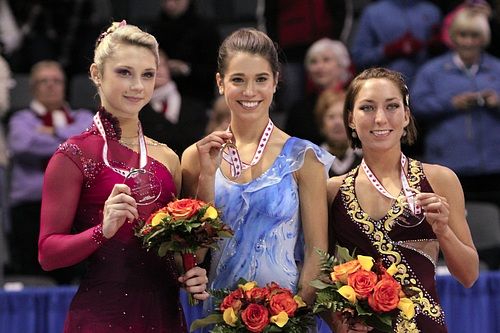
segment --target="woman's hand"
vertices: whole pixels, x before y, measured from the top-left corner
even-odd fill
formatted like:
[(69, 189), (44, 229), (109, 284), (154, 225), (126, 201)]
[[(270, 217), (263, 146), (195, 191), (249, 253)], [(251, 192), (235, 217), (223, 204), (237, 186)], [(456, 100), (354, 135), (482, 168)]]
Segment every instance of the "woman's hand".
[(131, 192), (129, 187), (124, 184), (115, 184), (111, 193), (106, 201), (105, 201), (103, 213), (103, 236), (108, 239), (114, 236), (116, 233), (126, 221), (133, 221), (139, 217), (136, 202), (134, 198), (130, 196)]
[(219, 166), (221, 162), (221, 151), (220, 151), (225, 143), (232, 138), (232, 133), (225, 131), (214, 131), (196, 143), (196, 146), (198, 151), (200, 166), (200, 174), (205, 172), (211, 175), (215, 174), (215, 172)]
[(432, 226), (433, 232), (437, 235), (443, 234), (447, 231), (449, 226), (449, 222), (450, 208), (446, 198), (438, 195), (434, 193), (420, 193), (416, 195), (417, 203), (424, 210), (427, 222)]
[(203, 301), (208, 299), (209, 295), (206, 289), (208, 281), (206, 270), (197, 266), (187, 271), (185, 274), (184, 274), (178, 278), (178, 281), (183, 284), (187, 292), (192, 293), (194, 298)]
[(365, 324), (360, 322), (356, 322), (352, 320), (348, 320), (343, 317), (341, 313), (338, 312), (333, 314), (332, 327), (335, 333), (364, 333), (372, 331), (373, 327), (368, 326)]

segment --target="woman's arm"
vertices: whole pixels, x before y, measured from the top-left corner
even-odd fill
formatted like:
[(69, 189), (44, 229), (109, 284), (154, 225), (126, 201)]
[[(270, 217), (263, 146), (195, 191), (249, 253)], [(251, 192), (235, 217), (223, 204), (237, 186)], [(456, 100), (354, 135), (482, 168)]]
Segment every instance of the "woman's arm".
[(187, 148), (183, 153), (181, 163), (183, 183), (182, 188), (182, 195), (195, 196), (207, 202), (214, 202), (215, 173), (220, 164), (220, 158), (219, 153), (224, 143), (232, 137), (231, 133), (224, 131), (216, 131), (203, 138), (195, 144)]
[(61, 153), (56, 153), (49, 163), (45, 173), (42, 199), (41, 218), (38, 255), (40, 264), (44, 270), (51, 270), (76, 264), (84, 260), (100, 247), (105, 240), (112, 237), (127, 219), (132, 220), (138, 218), (135, 200), (130, 196), (130, 190), (126, 185), (120, 184), (115, 185), (110, 195), (104, 204), (102, 223), (77, 234), (71, 234), (72, 225), (76, 214), (83, 182), (83, 174), (77, 165), (68, 157)]
[(427, 221), (431, 225), (438, 240), (449, 270), (452, 274), (460, 283), (466, 287), (471, 287), (479, 276), (479, 260), (465, 216), (465, 207), (464, 196), (462, 188), (458, 178), (452, 170), (442, 166), (424, 164), (424, 170), (435, 193), (422, 193), (417, 195), (417, 199), (419, 203), (423, 208), (425, 212)]
[(316, 249), (327, 251), (328, 247), (327, 206), (326, 177), (324, 166), (316, 157), (312, 150), (307, 150), (304, 163), (301, 169), (297, 173), (297, 178), (299, 194), (301, 218), (304, 235), (305, 245), (305, 253), (304, 264), (300, 273), (299, 286), (299, 292), (302, 297), (308, 304), (313, 304), (315, 297), (315, 289), (310, 285), (310, 281), (316, 278), (320, 272), (320, 256), (316, 253)]

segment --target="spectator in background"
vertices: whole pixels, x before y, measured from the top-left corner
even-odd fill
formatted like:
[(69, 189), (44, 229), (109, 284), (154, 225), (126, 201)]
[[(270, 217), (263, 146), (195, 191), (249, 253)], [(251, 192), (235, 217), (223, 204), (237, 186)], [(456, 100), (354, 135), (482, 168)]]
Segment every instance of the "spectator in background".
[(160, 0), (162, 11), (156, 21), (152, 24), (151, 32), (157, 39), (161, 48), (168, 54), (169, 59), (168, 63), (172, 77), (177, 84), (180, 93), (184, 96), (190, 96), (203, 101), (206, 107), (210, 106), (214, 97), (215, 85), (213, 78), (216, 71), (216, 57), (220, 39), (216, 25), (197, 15), (195, 9), (194, 0)]
[(305, 97), (305, 89), (306, 75), (303, 65), (303, 60), (309, 47), (317, 40), (323, 38), (339, 39), (343, 32), (347, 6), (350, 1), (338, 0), (266, 0), (263, 12), (265, 23), (265, 29), (272, 40), (277, 42), (283, 53), (281, 77), (283, 84), (277, 95), (278, 108), (288, 114), (294, 104)]
[(441, 21), (441, 13), (438, 7), (428, 1), (422, 0), (382, 0), (368, 5), (363, 11), (359, 21), (358, 29), (354, 37), (351, 51), (357, 71), (370, 67), (383, 66), (400, 72), (406, 77), (407, 82), (411, 82), (418, 67), (428, 59), (428, 49), (435, 40), (439, 40), (439, 29)]
[(352, 148), (344, 126), (343, 113), (343, 107), (345, 100), (345, 91), (334, 92), (330, 90), (325, 90), (319, 97), (314, 111), (317, 120), (319, 131), (324, 139), (321, 147), (336, 157), (329, 171), (329, 177), (341, 175), (346, 173), (356, 166), (360, 164), (362, 157), (361, 149), (357, 149)]
[(231, 112), (225, 100), (224, 96), (221, 95), (215, 99), (209, 114), (209, 120), (204, 133), (208, 135), (214, 131), (226, 130), (230, 124), (231, 116)]
[(285, 128), (287, 132), (294, 136), (309, 140), (319, 145), (323, 140), (318, 130), (317, 124), (314, 113), (314, 108), (320, 93), (325, 90), (340, 91), (347, 85), (352, 75), (351, 70), (351, 61), (346, 47), (342, 42), (326, 38), (322, 38), (311, 45), (306, 54), (304, 63), (310, 82), (311, 89), (305, 98), (300, 100), (292, 106), (287, 117)]
[[(39, 228), (42, 189), (44, 170), (49, 159), (61, 143), (73, 135), (79, 133), (92, 124), (92, 112), (82, 109), (73, 111), (65, 100), (65, 75), (59, 63), (54, 61), (41, 61), (33, 66), (31, 73), (30, 81), (33, 97), (29, 108), (15, 112), (10, 119), (8, 127), (8, 145), (11, 156), (12, 169), (10, 191), (10, 201), (11, 231), (9, 235), (10, 252), (13, 259), (9, 270), (9, 274), (19, 274), (34, 275), (42, 273), (37, 257), (37, 247)], [(73, 277), (56, 274), (55, 278), (61, 283), (69, 283), (68, 279)]]
[(415, 101), (414, 112), (417, 119), (425, 123), (428, 131), (425, 141), (425, 160), (430, 163), (442, 164), (454, 170), (460, 178), (467, 200), (487, 200), (500, 205), (500, 120), (499, 112), (500, 76), (500, 60), (484, 51), (489, 43), (491, 34), (487, 16), (483, 12), (470, 8), (464, 8), (455, 15), (449, 30), (453, 49), (448, 53), (426, 63), (417, 74), (412, 90)]
[[(170, 70), (168, 66), (168, 58), (164, 51), (160, 49), (160, 60), (156, 77), (155, 87), (151, 101), (142, 110), (139, 115), (145, 135), (161, 143), (166, 144), (178, 154), (182, 154), (185, 148), (197, 141), (204, 135), (205, 126), (207, 121), (206, 110), (202, 103), (189, 96), (185, 96), (178, 91), (176, 83), (171, 79)], [(132, 141), (137, 144), (137, 139)]]
[[(8, 153), (4, 138), (3, 124), (0, 122), (0, 287), (3, 282), (3, 275), (4, 265), (9, 259), (8, 252), (6, 246), (5, 232), (7, 225), (6, 217), (7, 205), (6, 195), (7, 185), (6, 183), (7, 179), (5, 174), (8, 160)], [(10, 105), (9, 95), (9, 91), (12, 82), (10, 68), (4, 58), (0, 56), (0, 118), (2, 118), (8, 110)]]

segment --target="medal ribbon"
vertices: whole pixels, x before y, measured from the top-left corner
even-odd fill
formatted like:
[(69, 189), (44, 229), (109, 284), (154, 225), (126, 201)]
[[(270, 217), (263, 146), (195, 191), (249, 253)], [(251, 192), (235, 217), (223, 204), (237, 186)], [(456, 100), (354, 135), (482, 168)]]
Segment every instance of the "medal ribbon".
[[(407, 159), (405, 155), (401, 153), (401, 171), (400, 175), (402, 184), (402, 188), (405, 196), (409, 205), (411, 211), (415, 214), (421, 214), (421, 207), (416, 204), (414, 193), (411, 188), (408, 182), (404, 169)], [(397, 200), (397, 198), (388, 192), (385, 188), (377, 178), (368, 166), (363, 157), (361, 165), (365, 173), (372, 184), (381, 194), (388, 198)]]
[[(104, 162), (106, 166), (110, 168), (115, 172), (125, 177), (127, 177), (129, 173), (136, 168), (130, 168), (130, 170), (127, 170), (111, 166), (109, 162), (107, 157), (108, 151), (108, 145), (105, 131), (103, 125), (99, 116), (99, 111), (94, 116), (93, 120), (98, 130), (104, 141), (104, 144), (102, 152), (102, 157)], [(139, 154), (140, 156), (140, 162), (139, 169), (144, 169), (147, 163), (147, 150), (143, 133), (142, 128), (140, 122), (138, 124)]]
[[(255, 152), (252, 160), (249, 164), (242, 161), (236, 147), (232, 142), (228, 142), (228, 144), (223, 146), (222, 156), (225, 161), (229, 164), (231, 176), (234, 178), (238, 178), (242, 172), (252, 166), (257, 164), (261, 159), (266, 146), (269, 140), (271, 134), (274, 128), (273, 122), (269, 119), (268, 123), (264, 131), (261, 136), (260, 140)], [(228, 152), (224, 152), (227, 148)], [(230, 126), (228, 130), (230, 133)]]

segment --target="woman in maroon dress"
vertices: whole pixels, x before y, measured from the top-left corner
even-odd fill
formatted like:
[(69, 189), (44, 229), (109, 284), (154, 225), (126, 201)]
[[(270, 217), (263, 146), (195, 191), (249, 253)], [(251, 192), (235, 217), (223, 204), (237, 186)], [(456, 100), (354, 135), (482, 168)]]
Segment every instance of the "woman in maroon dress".
[(179, 285), (183, 284), (197, 299), (205, 300), (208, 296), (205, 290), (207, 279), (205, 270), (197, 267), (179, 276), (172, 254), (161, 258), (154, 252), (147, 252), (134, 235), (134, 229), (138, 221), (147, 219), (149, 215), (177, 195), (181, 180), (178, 156), (168, 147), (144, 136), (138, 118), (139, 112), (152, 96), (158, 60), (158, 45), (154, 37), (124, 22), (112, 25), (97, 41), (93, 63), (90, 68), (91, 77), (98, 89), (102, 105), (95, 117), (91, 128), (61, 145), (50, 161), (46, 171), (44, 183), (39, 244), (39, 261), (46, 271), (87, 261), (87, 271), (71, 304), (64, 332), (187, 332), (179, 300)]
[[(386, 268), (395, 263), (399, 271), (393, 276), (402, 284), (412, 285), (420, 292), (411, 298), (416, 305), (416, 317), (408, 324), (398, 318), (393, 322), (394, 332), (417, 332), (438, 333), (447, 332), (442, 309), (436, 291), (435, 270), (440, 248), (451, 274), (466, 287), (471, 287), (478, 276), (479, 265), (478, 258), (465, 217), (464, 198), (462, 189), (455, 173), (446, 167), (427, 164), (405, 157), (401, 150), (401, 142), (411, 144), (416, 138), (415, 124), (409, 108), (408, 90), (400, 73), (381, 68), (365, 70), (355, 78), (348, 89), (344, 109), (344, 123), (350, 136), (353, 148), (362, 148), (365, 155), (361, 165), (344, 175), (331, 178), (328, 183), (328, 194), (330, 206), (330, 252), (333, 253), (336, 244), (346, 247), (351, 251), (356, 250), (356, 254), (368, 255), (381, 260)], [(371, 329), (359, 323), (350, 327), (338, 320), (338, 332), (364, 332)]]

